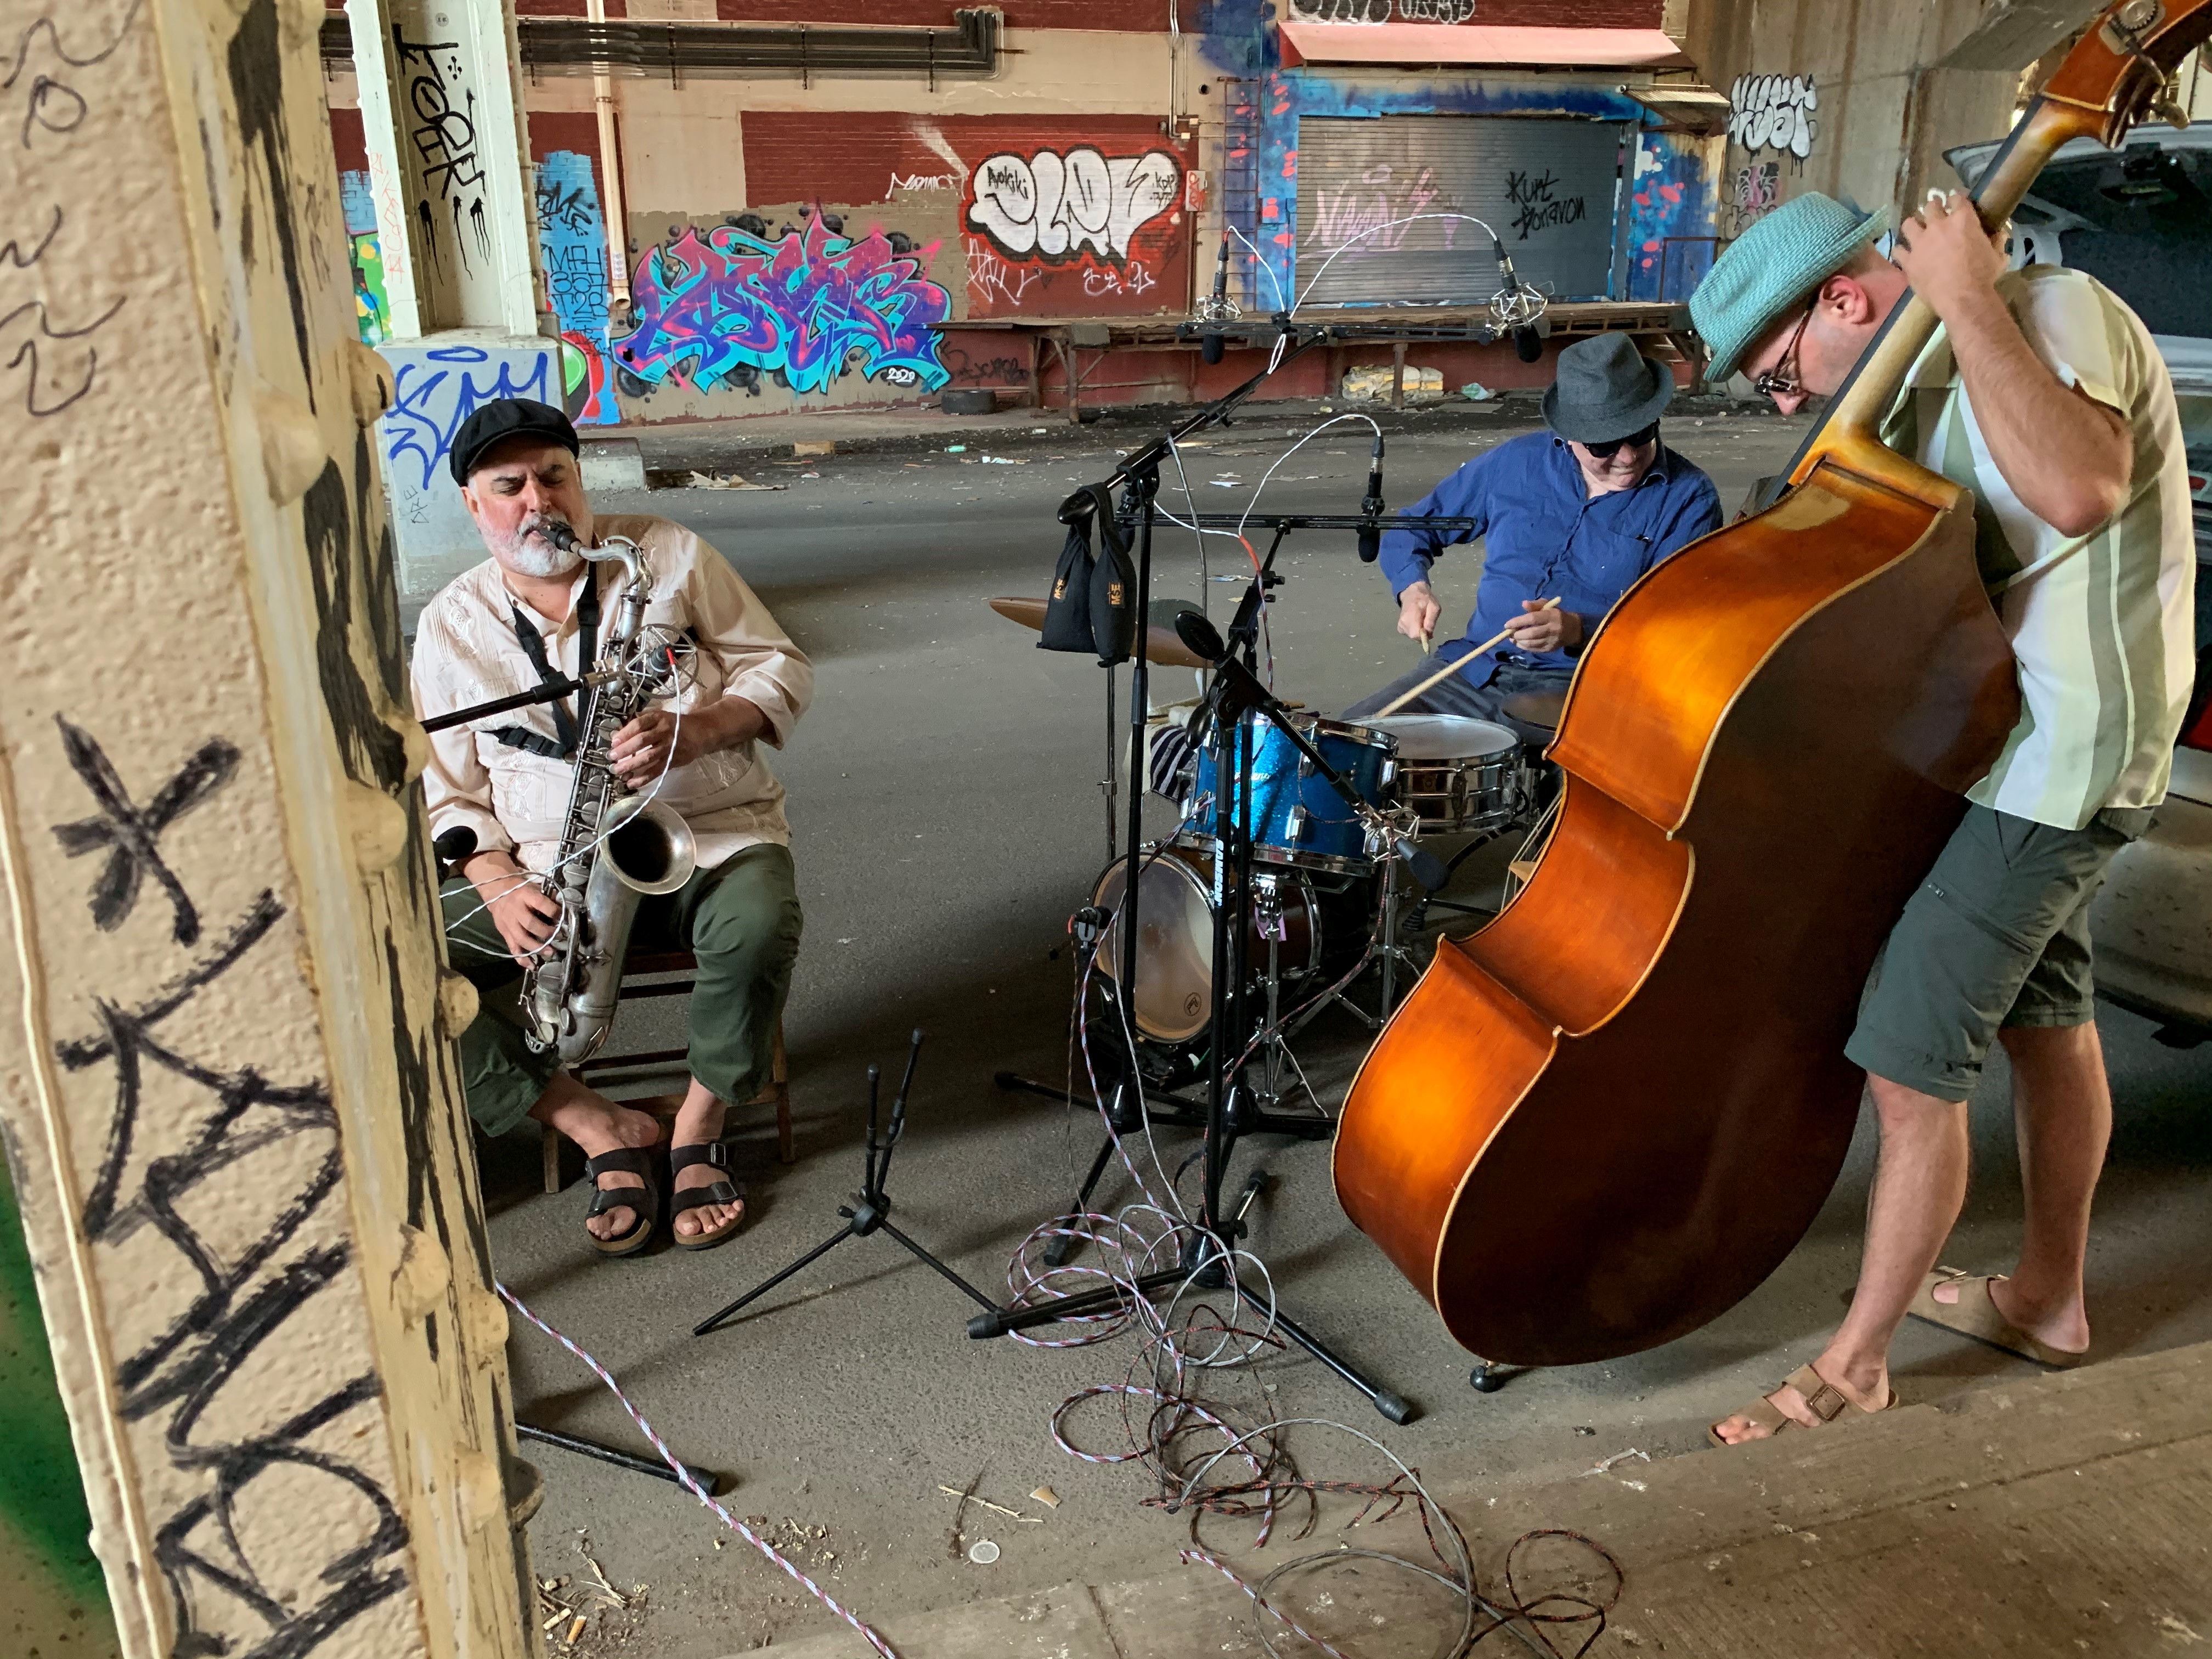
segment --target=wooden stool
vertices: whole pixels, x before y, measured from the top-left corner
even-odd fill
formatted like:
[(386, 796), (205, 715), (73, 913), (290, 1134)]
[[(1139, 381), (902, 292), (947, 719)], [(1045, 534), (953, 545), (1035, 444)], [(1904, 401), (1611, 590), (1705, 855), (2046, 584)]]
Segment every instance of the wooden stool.
[[(632, 951), (625, 960), (622, 1000), (690, 994), (696, 981), (697, 966), (695, 955), (687, 951)], [(790, 1165), (795, 1158), (784, 1034), (780, 1012), (774, 1030), (770, 1078), (767, 1087), (743, 1106), (757, 1106), (773, 1102), (775, 1107), (780, 1162)], [(580, 1082), (587, 1083), (592, 1074), (683, 1061), (689, 1051), (682, 1048), (633, 1054), (599, 1054), (571, 1069)], [(552, 1194), (562, 1189), (561, 1159), (567, 1139), (548, 1127), (544, 1131), (544, 1190)]]

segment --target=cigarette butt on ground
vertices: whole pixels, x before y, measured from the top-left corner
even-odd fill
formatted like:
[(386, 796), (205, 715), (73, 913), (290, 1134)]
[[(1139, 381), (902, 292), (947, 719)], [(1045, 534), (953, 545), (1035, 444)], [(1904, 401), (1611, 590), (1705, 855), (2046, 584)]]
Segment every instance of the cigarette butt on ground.
[(573, 1645), (584, 1629), (586, 1623), (586, 1618), (579, 1614), (574, 1620), (566, 1635), (565, 1641)]

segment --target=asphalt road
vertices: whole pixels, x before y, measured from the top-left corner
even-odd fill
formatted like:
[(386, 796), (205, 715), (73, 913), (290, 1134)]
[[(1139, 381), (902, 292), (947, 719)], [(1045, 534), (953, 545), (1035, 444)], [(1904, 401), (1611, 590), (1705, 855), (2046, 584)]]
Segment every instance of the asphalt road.
[[(834, 1210), (858, 1184), (862, 1069), (901, 1060), (910, 1028), (929, 1033), (894, 1189), (901, 1224), (995, 1294), (1014, 1246), (1065, 1200), (1096, 1142), (1096, 1121), (991, 1084), (1000, 1068), (1064, 1078), (1071, 978), (1065, 927), (1106, 863), (1104, 674), (1085, 658), (1048, 654), (983, 605), (988, 595), (1042, 593), (1060, 544), (1056, 501), (1111, 465), (1110, 433), (1053, 427), (1006, 449), (1015, 465), (935, 453), (748, 466), (777, 492), (665, 490), (600, 503), (682, 519), (727, 553), (818, 665), (817, 700), (775, 767), (788, 783), (807, 934), (787, 1020), (801, 1159), (777, 1167), (767, 1124), (751, 1125), (738, 1154), (755, 1219), (727, 1248), (602, 1263), (581, 1247), (582, 1188), (541, 1196), (527, 1139), (484, 1150), (499, 1271), (529, 1303), (611, 1366), (679, 1453), (736, 1478), (728, 1505), (798, 1541), (799, 1564), (862, 1614), (1007, 1595), (1082, 1574), (1166, 1571), (1189, 1524), (1139, 1503), (1159, 1486), (1138, 1467), (1079, 1462), (1053, 1443), (1052, 1413), (1078, 1389), (1122, 1381), (1139, 1356), (1133, 1339), (1066, 1349), (968, 1340), (963, 1299), (883, 1237), (845, 1243), (726, 1331), (694, 1340), (690, 1324), (840, 1226)], [(1232, 1180), (1261, 1163), (1274, 1175), (1250, 1239), (1297, 1316), (1425, 1410), (1397, 1430), (1296, 1350), (1219, 1385), (1249, 1415), (1328, 1416), (1379, 1436), (1422, 1469), (1499, 1479), (1569, 1472), (1632, 1448), (1655, 1455), (1700, 1446), (1703, 1427), (1812, 1356), (1852, 1279), (1872, 1148), (1865, 1124), (1842, 1181), (1803, 1245), (1759, 1292), (1693, 1337), (1612, 1364), (1529, 1374), (1482, 1396), (1431, 1310), (1335, 1209), (1323, 1145), (1248, 1142)], [(538, 1572), (586, 1577), (578, 1531), (616, 1584), (647, 1586), (639, 1610), (598, 1616), (581, 1648), (707, 1659), (832, 1626), (795, 1587), (673, 1488), (538, 1447), (550, 1497), (531, 1534)], [(2203, 1177), (2212, 1161), (2212, 1052), (2161, 1048), (2141, 1019), (2104, 1016), (2119, 1119), (2090, 1265), (2100, 1351), (2117, 1355), (2212, 1338)], [(1294, 537), (1269, 630), (1279, 691), (1331, 711), (1413, 664), (1381, 577), (1353, 559), (1349, 535)], [(1283, 459), (1291, 428), (1272, 412), (1185, 458), (1190, 493), (1205, 509), (1239, 507), (1273, 466), (1263, 506), (1353, 511), (1366, 469), (1365, 429), (1340, 424)], [(2021, 1196), (2001, 1059), (1974, 1105), (1978, 1180), (1947, 1261), (2000, 1270), (2016, 1237)], [(525, 1418), (641, 1448), (618, 1407), (574, 1361), (520, 1326), (510, 1352)], [(1671, 419), (1668, 440), (1713, 473), (1729, 507), (1795, 447), (1794, 423), (1741, 412)], [(1498, 437), (1527, 429), (1526, 409), (1417, 416), (1391, 444), (1389, 494), (1405, 501)], [(2024, 1370), (2002, 1355), (1915, 1327), (1898, 1345), (1899, 1387), (1929, 1401)], [(1349, 1018), (1328, 1018), (1299, 1042), (1300, 1060), (1332, 1108), (1365, 1039)], [(1376, 1479), (1380, 1461), (1347, 1437), (1302, 1429), (1293, 1448), (1312, 1477)], [(1163, 531), (1156, 592), (1231, 604), (1230, 580), (1205, 590), (1190, 533)], [(963, 1532), (1000, 1546), (994, 1565), (975, 1565), (950, 1547), (957, 1491), (1039, 1519), (966, 1511)], [(1069, 1424), (1080, 1444), (1110, 1453), (1124, 1443), (1113, 1403), (1091, 1401)], [(665, 1004), (626, 1011), (617, 1044), (659, 1047), (677, 1014)], [(1455, 625), (1473, 599), (1474, 554), (1437, 573)], [(1232, 577), (1243, 550), (1219, 542), (1209, 573)], [(1044, 1483), (1064, 1500), (1054, 1510), (1025, 1496)], [(1192, 1143), (1163, 1135), (1171, 1163)]]

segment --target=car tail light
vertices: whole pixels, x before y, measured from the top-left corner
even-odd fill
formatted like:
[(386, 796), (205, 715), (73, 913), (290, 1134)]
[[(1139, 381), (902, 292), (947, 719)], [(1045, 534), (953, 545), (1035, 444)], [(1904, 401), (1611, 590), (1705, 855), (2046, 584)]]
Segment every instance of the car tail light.
[(2195, 677), (2192, 698), (2178, 740), (2178, 746), (2212, 752), (2212, 645), (2199, 653)]

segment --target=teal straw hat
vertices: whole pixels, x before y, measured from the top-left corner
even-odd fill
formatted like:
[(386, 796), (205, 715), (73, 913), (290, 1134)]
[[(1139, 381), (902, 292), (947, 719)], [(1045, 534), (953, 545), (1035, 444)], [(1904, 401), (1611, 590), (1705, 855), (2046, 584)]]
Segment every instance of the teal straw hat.
[(1692, 323), (1712, 354), (1704, 379), (1717, 383), (1730, 375), (1741, 357), (1782, 318), (1844, 265), (1858, 248), (1879, 236), (1888, 226), (1887, 209), (1867, 213), (1816, 191), (1796, 196), (1756, 222), (1728, 247), (1690, 296)]

